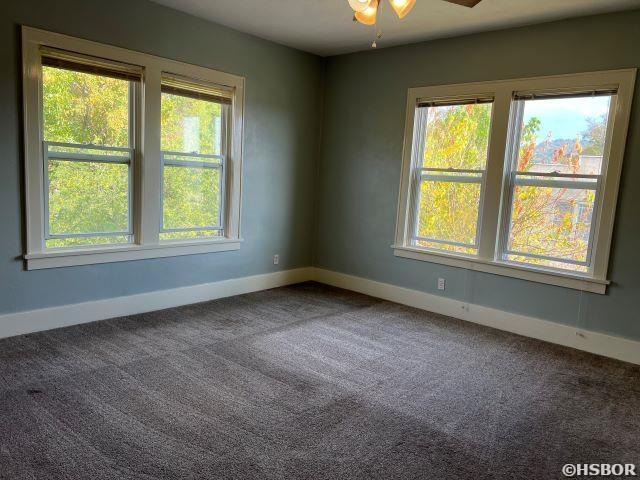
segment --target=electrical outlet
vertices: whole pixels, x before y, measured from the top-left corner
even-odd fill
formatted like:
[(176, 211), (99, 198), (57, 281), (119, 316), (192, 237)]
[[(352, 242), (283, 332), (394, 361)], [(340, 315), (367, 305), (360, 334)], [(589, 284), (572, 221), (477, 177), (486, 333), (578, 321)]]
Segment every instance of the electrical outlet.
[(274, 254), (273, 257), (273, 263), (274, 265), (278, 265), (279, 263), (279, 254)]
[(437, 286), (438, 290), (445, 290), (445, 279), (443, 278), (438, 278)]

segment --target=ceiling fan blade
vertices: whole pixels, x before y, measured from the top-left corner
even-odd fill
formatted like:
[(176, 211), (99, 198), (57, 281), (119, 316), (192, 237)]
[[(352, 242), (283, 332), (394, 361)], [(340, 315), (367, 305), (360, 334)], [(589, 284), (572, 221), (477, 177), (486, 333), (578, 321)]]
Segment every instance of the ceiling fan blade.
[(482, 0), (444, 0), (444, 1), (455, 4), (468, 7), (471, 8), (478, 4)]

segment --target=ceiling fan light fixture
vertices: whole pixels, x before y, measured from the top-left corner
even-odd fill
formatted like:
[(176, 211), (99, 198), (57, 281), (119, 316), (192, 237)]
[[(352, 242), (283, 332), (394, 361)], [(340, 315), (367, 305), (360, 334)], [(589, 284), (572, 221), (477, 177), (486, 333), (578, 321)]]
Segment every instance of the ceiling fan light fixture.
[(355, 12), (363, 12), (376, 0), (348, 0), (348, 2), (350, 6), (354, 11)]
[(356, 11), (355, 16), (356, 20), (362, 24), (370, 26), (376, 24), (376, 20), (379, 0), (372, 0), (369, 5), (364, 11), (360, 12)]
[(393, 9), (401, 20), (413, 9), (414, 5), (415, 7), (416, 0), (390, 0), (390, 3)]

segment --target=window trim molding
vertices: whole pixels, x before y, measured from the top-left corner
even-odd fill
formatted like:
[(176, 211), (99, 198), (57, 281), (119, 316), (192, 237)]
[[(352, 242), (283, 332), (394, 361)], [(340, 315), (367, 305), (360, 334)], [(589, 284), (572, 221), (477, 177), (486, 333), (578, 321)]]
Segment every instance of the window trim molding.
[(234, 240), (222, 239), (214, 241), (194, 241), (173, 243), (164, 243), (156, 245), (141, 245), (129, 244), (96, 248), (86, 247), (82, 249), (50, 251), (43, 253), (25, 255), (29, 270), (107, 263), (157, 258), (239, 250), (243, 239)]
[[(613, 70), (494, 81), (420, 87), (408, 89), (403, 150), (402, 170), (398, 202), (395, 241), (393, 247), (395, 256), (447, 265), (602, 294), (606, 293), (607, 276), (618, 193), (636, 77), (636, 69)], [(608, 155), (608, 168), (604, 175), (601, 205), (595, 230), (593, 274), (583, 275), (572, 272), (564, 272), (532, 266), (522, 266), (495, 259), (501, 227), (501, 214), (504, 210), (505, 193), (504, 168), (507, 156), (512, 98), (514, 92), (531, 91), (555, 91), (600, 90), (604, 88), (617, 89), (617, 103), (614, 116), (609, 120), (613, 123)], [(453, 97), (476, 97), (489, 96), (494, 98), (493, 112), (486, 171), (486, 184), (481, 201), (484, 207), (480, 214), (480, 243), (477, 257), (424, 249), (410, 245), (408, 236), (410, 216), (412, 154), (416, 105), (426, 99)]]
[[(109, 45), (29, 27), (22, 26), (23, 103), (24, 115), (26, 242), (25, 260), (27, 269), (31, 269), (121, 261), (239, 249), (241, 242), (241, 227), (242, 167), (245, 78), (240, 76)], [(44, 249), (44, 177), (42, 161), (41, 46), (71, 52), (90, 57), (141, 67), (143, 71), (140, 106), (136, 120), (140, 125), (140, 138), (134, 139), (135, 147), (133, 194), (133, 220), (135, 235), (134, 243), (116, 246), (82, 247), (74, 249)], [(167, 72), (197, 81), (221, 86), (233, 90), (231, 125), (229, 131), (231, 141), (227, 163), (225, 202), (226, 227), (224, 238), (195, 240), (180, 242), (160, 242), (159, 222), (161, 211), (161, 168), (160, 159), (161, 137), (161, 76)]]

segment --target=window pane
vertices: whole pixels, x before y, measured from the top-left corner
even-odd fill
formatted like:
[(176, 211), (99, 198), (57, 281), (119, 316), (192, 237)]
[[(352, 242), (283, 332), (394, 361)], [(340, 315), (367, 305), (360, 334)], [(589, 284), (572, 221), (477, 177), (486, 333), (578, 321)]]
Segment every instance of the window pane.
[(422, 182), (420, 192), (420, 198), (418, 222), (418, 236), (425, 238), (457, 243), (471, 246), (475, 245), (479, 208), (481, 187), (481, 183), (465, 183), (427, 180)]
[(55, 235), (124, 232), (129, 232), (129, 166), (125, 164), (110, 163), (76, 162), (60, 160), (48, 160), (49, 188), (49, 210), (50, 234)]
[(201, 100), (173, 94), (162, 93), (162, 150), (166, 151), (192, 153), (221, 155), (221, 118), (222, 108), (220, 104), (211, 101)]
[(163, 192), (164, 197), (163, 208), (163, 229), (184, 229), (220, 226), (220, 209), (221, 203), (220, 180), (220, 170), (216, 168), (195, 168), (180, 166), (172, 166), (166, 165), (164, 169)]
[(575, 265), (562, 265), (561, 260), (580, 262), (586, 262), (593, 211), (594, 207), (595, 191), (587, 189), (576, 189), (524, 186), (515, 186), (512, 216), (509, 234), (509, 251), (553, 258), (561, 261), (526, 257), (518, 258), (516, 261), (559, 268), (577, 269)]
[(549, 98), (524, 101), (524, 110), (517, 166), (518, 171), (535, 172), (555, 172), (569, 174), (601, 174), (611, 96), (589, 96), (587, 97), (561, 98)]
[(425, 141), (425, 152), (423, 168), (432, 168), (477, 169), (483, 170), (486, 165), (491, 119), (492, 103), (477, 104), (473, 103), (464, 105), (428, 107)]
[(43, 101), (44, 141), (124, 147), (129, 147), (129, 97), (130, 81), (45, 66), (43, 66)]

